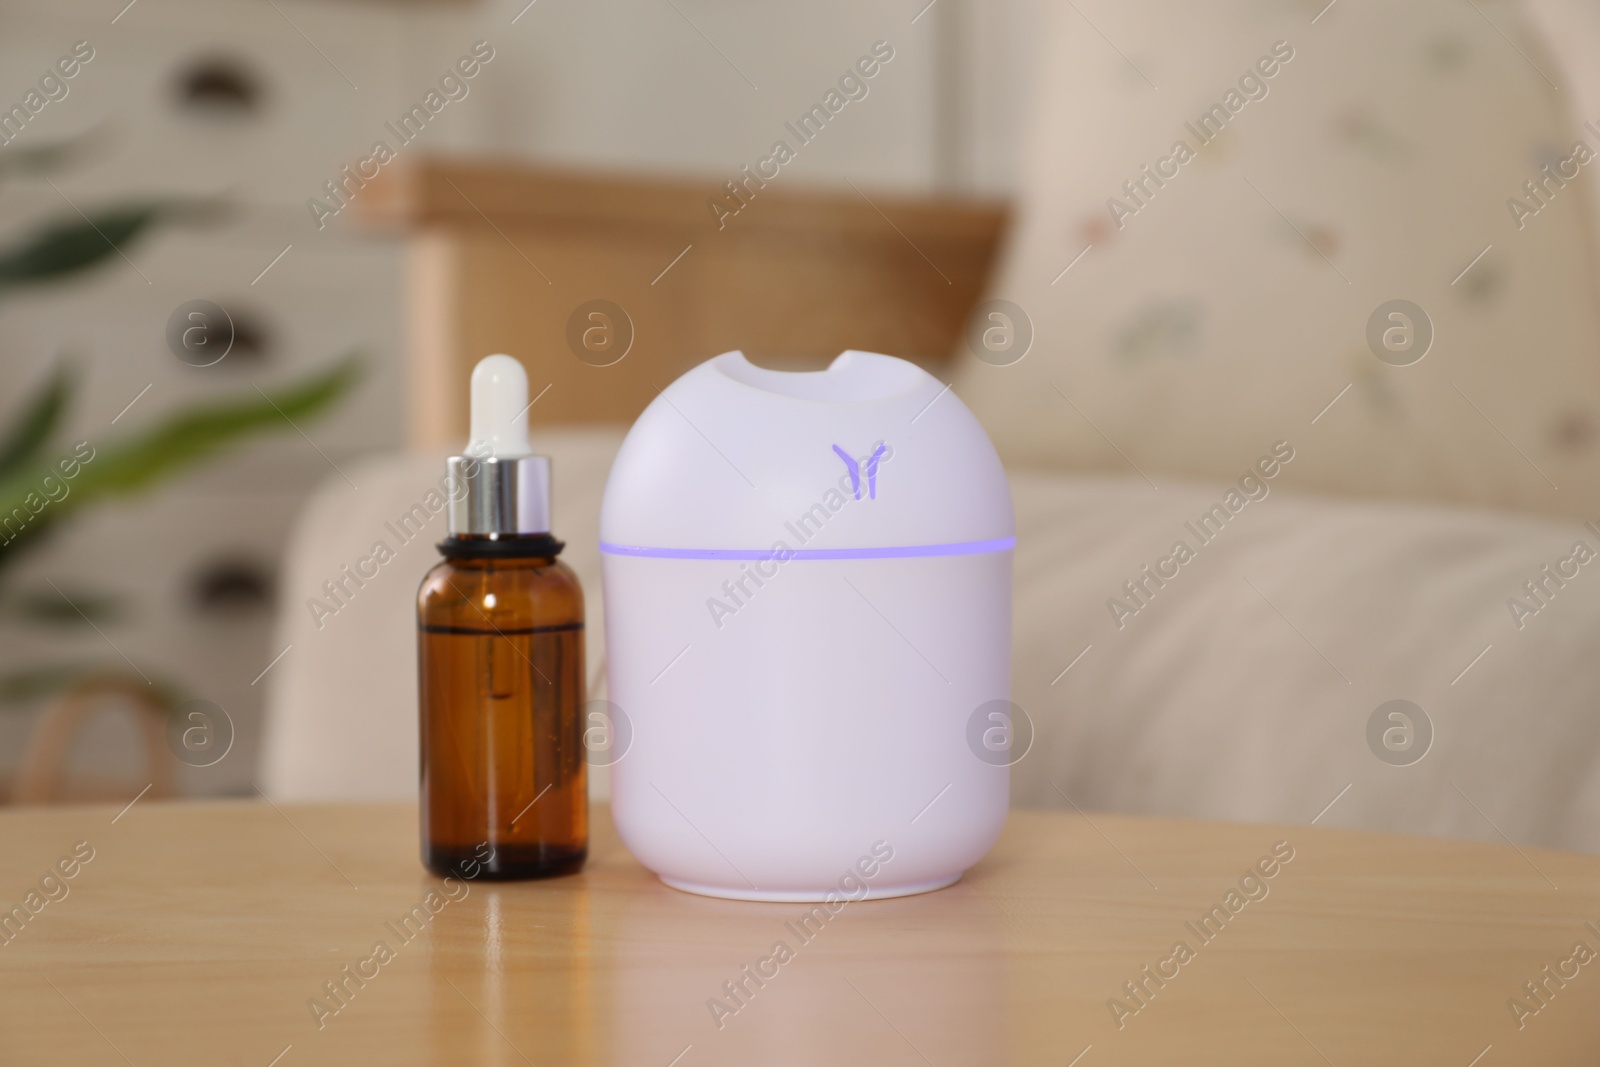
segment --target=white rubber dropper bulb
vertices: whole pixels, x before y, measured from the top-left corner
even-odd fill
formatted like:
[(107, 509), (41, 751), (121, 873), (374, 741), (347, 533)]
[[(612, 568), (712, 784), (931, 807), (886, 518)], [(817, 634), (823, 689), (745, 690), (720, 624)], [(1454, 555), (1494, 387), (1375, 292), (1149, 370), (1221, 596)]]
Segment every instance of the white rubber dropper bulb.
[(494, 354), (479, 360), (471, 376), (471, 427), (468, 454), (476, 458), (529, 456), (532, 452), (527, 435), (528, 382), (525, 370), (518, 360), (505, 354)]

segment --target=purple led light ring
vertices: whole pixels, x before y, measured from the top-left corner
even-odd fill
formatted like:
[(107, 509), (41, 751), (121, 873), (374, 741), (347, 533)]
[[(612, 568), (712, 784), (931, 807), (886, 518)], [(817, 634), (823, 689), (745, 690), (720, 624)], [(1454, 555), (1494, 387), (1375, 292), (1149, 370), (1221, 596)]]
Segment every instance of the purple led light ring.
[[(828, 549), (789, 549), (787, 558), (793, 560), (885, 559), (972, 555), (1010, 550), (1015, 547), (1015, 536), (989, 540), (927, 545)], [(662, 548), (620, 545), (601, 541), (599, 546), (603, 554), (650, 558), (714, 560), (766, 560), (780, 557), (780, 550), (708, 549)]]

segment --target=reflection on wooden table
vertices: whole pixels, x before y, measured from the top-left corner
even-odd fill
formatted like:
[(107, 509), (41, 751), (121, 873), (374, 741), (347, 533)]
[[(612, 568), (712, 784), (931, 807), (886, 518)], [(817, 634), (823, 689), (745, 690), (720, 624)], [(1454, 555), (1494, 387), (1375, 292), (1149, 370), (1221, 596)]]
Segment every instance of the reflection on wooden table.
[(0, 1045), (5, 1063), (470, 1064), (1068, 1064), (1268, 1063), (1471, 1064), (1580, 1062), (1600, 1046), (1600, 978), (1572, 960), (1577, 941), (1600, 948), (1600, 857), (1320, 829), (1014, 811), (1000, 846), (958, 885), (929, 895), (825, 907), (712, 900), (660, 885), (619, 846), (605, 808), (596, 808), (592, 858), (583, 874), (539, 883), (430, 878), (419, 865), (413, 805), (272, 806), (258, 802), (194, 805), (141, 801), (129, 808), (16, 809), (0, 814), (0, 994)]

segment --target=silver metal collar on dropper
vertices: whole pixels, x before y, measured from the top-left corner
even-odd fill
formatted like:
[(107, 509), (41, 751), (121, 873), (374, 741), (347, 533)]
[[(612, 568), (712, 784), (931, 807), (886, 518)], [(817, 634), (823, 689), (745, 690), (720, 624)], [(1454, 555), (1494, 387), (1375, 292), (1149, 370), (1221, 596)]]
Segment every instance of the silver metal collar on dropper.
[(471, 376), (471, 434), (467, 453), (447, 459), (449, 494), (448, 526), (451, 537), (484, 537), (492, 539), (550, 533), (550, 462), (548, 457), (533, 455), (527, 439), (528, 390), (526, 373), (520, 362), (506, 354), (494, 354), (479, 361)]
[(480, 459), (465, 455), (448, 458), (447, 467), (452, 491), (448, 516), (450, 536), (470, 535), (505, 536), (548, 533), (550, 529), (550, 460), (545, 456), (491, 457)]

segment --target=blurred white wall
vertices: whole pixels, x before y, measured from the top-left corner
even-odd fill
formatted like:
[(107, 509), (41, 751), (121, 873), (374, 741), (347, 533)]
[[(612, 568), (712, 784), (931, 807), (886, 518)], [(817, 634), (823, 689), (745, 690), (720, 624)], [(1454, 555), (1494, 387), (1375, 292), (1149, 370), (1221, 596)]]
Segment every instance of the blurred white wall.
[(519, 154), (566, 163), (716, 176), (749, 162), (783, 134), (782, 123), (805, 111), (878, 39), (892, 44), (896, 57), (871, 84), (871, 93), (802, 154), (795, 171), (811, 181), (927, 189), (965, 186), (1003, 191), (1011, 188), (1026, 97), (1038, 0), (866, 0), (824, 0), (804, 5), (713, 0), (630, 0), (584, 5), (561, 0), (493, 0), (461, 9), (442, 6), (408, 15), (402, 28), (403, 76), (420, 85), (446, 66), (464, 41), (482, 37), (503, 52), (507, 60), (481, 88), (483, 100), (464, 108), (439, 139), (455, 149)]

